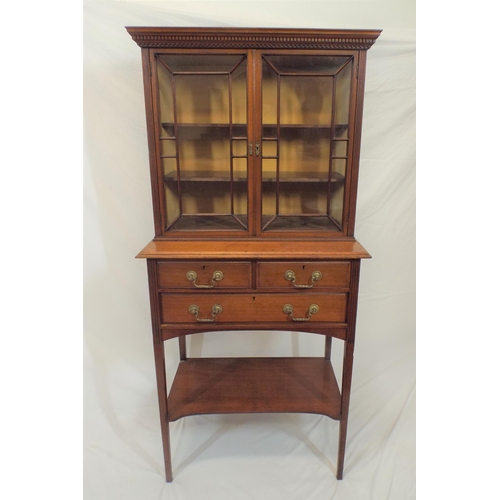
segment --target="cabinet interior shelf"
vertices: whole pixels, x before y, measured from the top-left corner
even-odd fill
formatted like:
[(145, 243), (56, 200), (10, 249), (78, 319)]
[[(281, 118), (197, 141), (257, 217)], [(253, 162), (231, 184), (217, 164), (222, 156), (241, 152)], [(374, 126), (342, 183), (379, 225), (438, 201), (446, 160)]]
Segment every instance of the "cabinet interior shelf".
[[(314, 172), (298, 171), (296, 172), (280, 172), (279, 181), (285, 183), (328, 183), (328, 172)], [(181, 182), (230, 182), (229, 171), (203, 171), (181, 171)], [(262, 183), (276, 182), (276, 172), (264, 172), (262, 174)], [(237, 172), (233, 172), (233, 182), (247, 182), (247, 177), (246, 173)], [(164, 175), (164, 182), (177, 182), (177, 171), (172, 171)], [(331, 178), (331, 183), (342, 183), (346, 180), (344, 176), (332, 171)]]
[[(178, 123), (176, 124), (169, 122), (162, 123), (162, 127), (167, 130), (172, 130), (176, 127), (184, 129), (195, 129), (199, 128), (217, 130), (230, 129), (230, 123)], [(314, 124), (288, 124), (280, 123), (280, 129), (285, 129), (303, 130), (314, 129), (320, 131), (331, 131), (331, 125), (327, 124), (322, 125)], [(271, 131), (275, 132), (277, 128), (277, 124), (263, 124), (264, 137)], [(337, 134), (347, 131), (348, 124), (336, 124), (334, 127)], [(247, 124), (232, 123), (233, 130), (240, 132), (246, 130)]]
[(341, 397), (337, 381), (330, 361), (323, 358), (281, 358), (191, 358), (180, 362), (168, 399), (170, 422), (188, 415), (261, 412), (270, 413), (311, 413), (325, 415), (339, 420)]

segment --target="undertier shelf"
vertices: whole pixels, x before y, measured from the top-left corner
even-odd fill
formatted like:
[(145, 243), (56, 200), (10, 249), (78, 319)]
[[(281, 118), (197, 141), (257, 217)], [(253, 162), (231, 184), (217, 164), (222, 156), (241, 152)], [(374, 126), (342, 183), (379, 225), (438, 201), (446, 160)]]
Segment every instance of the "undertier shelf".
[(302, 358), (193, 358), (180, 362), (168, 399), (170, 422), (189, 415), (234, 413), (309, 413), (325, 415), (335, 419), (340, 419), (340, 393), (336, 378), (330, 361), (323, 358)]

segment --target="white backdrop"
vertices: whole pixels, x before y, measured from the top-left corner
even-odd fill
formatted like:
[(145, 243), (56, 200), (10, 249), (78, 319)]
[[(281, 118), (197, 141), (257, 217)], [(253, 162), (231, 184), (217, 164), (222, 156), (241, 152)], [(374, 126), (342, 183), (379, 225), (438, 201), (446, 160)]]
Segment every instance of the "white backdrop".
[[(206, 2), (107, 1), (84, 2), (84, 227), (85, 231), (84, 324), (84, 428), (85, 432), (84, 489), (86, 500), (212, 499), (301, 500), (402, 500), (415, 498), (415, 6), (412, 1)], [(374, 258), (362, 262), (357, 334), (344, 479), (335, 480), (338, 423), (325, 417), (309, 415), (240, 415), (187, 417), (171, 425), (174, 483), (165, 484), (150, 326), (148, 291), (145, 261), (133, 258), (153, 237), (153, 226), (140, 51), (123, 27), (132, 25), (333, 28), (360, 28), (383, 29), (381, 36), (368, 53), (356, 236)], [(246, 355), (322, 355), (323, 337), (301, 334), (260, 332), (253, 335), (226, 333), (195, 336), (188, 339), (188, 354), (195, 356)], [(166, 342), (167, 375), (170, 384), (178, 362), (177, 341)], [(342, 346), (334, 341), (333, 365), (339, 366)]]

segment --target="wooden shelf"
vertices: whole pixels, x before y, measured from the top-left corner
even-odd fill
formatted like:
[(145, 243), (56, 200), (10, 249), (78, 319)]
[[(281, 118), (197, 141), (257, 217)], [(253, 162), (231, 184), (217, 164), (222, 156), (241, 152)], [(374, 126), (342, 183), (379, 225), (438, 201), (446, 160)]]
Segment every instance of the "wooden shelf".
[[(280, 129), (306, 129), (331, 130), (331, 124), (320, 125), (322, 124), (305, 124), (301, 123), (297, 124), (290, 124), (280, 123)], [(344, 131), (348, 128), (348, 124), (335, 124), (335, 131)], [(268, 124), (264, 123), (263, 126), (264, 129), (269, 128), (277, 128), (277, 124)]]
[[(181, 176), (181, 182), (230, 182), (229, 171), (204, 171), (201, 170), (197, 171), (182, 171)], [(246, 182), (247, 178), (246, 174), (238, 172), (233, 172), (233, 182)], [(164, 175), (164, 181), (167, 182), (177, 181), (177, 171), (172, 171)]]
[[(230, 124), (228, 123), (186, 123), (180, 122), (176, 124), (179, 127), (197, 127), (208, 128), (213, 127), (224, 128), (224, 127), (228, 128)], [(324, 129), (331, 130), (331, 125), (327, 124), (323, 125), (319, 124), (287, 124), (281, 123), (279, 128), (305, 128)], [(175, 124), (172, 122), (163, 122), (162, 127), (166, 128), (170, 127), (174, 127)], [(265, 128), (275, 128), (278, 126), (276, 124), (272, 124), (264, 123), (263, 126)], [(346, 124), (338, 124), (334, 126), (337, 129), (346, 129), (348, 125)], [(232, 126), (235, 127), (246, 127), (248, 124), (240, 123), (233, 123)]]
[[(199, 171), (183, 171), (181, 174), (181, 182), (230, 182), (229, 171)], [(314, 172), (298, 171), (296, 172), (280, 172), (280, 182), (293, 183), (328, 183), (328, 172)], [(262, 172), (262, 183), (276, 182), (276, 172)], [(233, 182), (247, 182), (247, 176), (240, 172), (233, 172)], [(164, 182), (170, 182), (177, 181), (177, 171), (172, 171), (164, 175)], [(334, 183), (344, 183), (345, 177), (338, 173), (333, 172), (331, 182)]]
[(262, 214), (262, 222), (264, 231), (278, 230), (281, 231), (288, 231), (310, 229), (319, 230), (327, 230), (340, 232), (342, 228), (341, 224), (334, 219), (326, 215), (316, 215), (312, 216), (302, 215), (268, 215)]
[[(328, 183), (328, 172), (319, 172), (297, 171), (295, 172), (280, 172), (279, 178), (280, 182), (293, 183)], [(276, 172), (264, 172), (262, 174), (262, 182), (276, 182)], [(344, 176), (336, 172), (332, 172), (331, 183), (342, 183), (346, 180)]]
[[(178, 128), (182, 128), (186, 127), (189, 128), (229, 128), (230, 124), (228, 123), (177, 123)], [(171, 122), (163, 122), (162, 125), (163, 128), (172, 128), (176, 125)], [(235, 128), (242, 128), (247, 126), (247, 124), (239, 123), (234, 123), (231, 125)]]
[(176, 219), (169, 227), (170, 230), (199, 230), (201, 229), (206, 231), (223, 230), (247, 230), (247, 216), (243, 214), (234, 215), (222, 214), (213, 214), (199, 215), (193, 214), (189, 215), (183, 214)]
[(309, 413), (326, 415), (334, 419), (340, 419), (340, 392), (330, 361), (323, 358), (193, 358), (180, 362), (168, 399), (170, 422), (189, 415), (233, 413)]
[[(230, 125), (229, 123), (177, 123), (177, 128), (182, 130), (191, 129), (208, 129), (206, 133), (215, 133), (218, 131), (224, 131), (229, 129)], [(329, 133), (331, 129), (331, 125), (327, 124), (323, 125), (313, 124), (285, 124), (281, 123), (279, 128), (283, 131), (315, 130), (322, 133)], [(271, 135), (276, 139), (277, 128), (277, 124), (263, 124), (263, 135), (264, 139), (269, 139)], [(232, 126), (234, 132), (242, 132), (241, 137), (245, 136), (247, 124), (237, 123), (233, 123)], [(335, 133), (338, 134), (345, 132), (348, 128), (348, 124), (335, 124)], [(170, 122), (163, 122), (162, 127), (167, 130), (170, 129), (174, 129), (175, 124)]]

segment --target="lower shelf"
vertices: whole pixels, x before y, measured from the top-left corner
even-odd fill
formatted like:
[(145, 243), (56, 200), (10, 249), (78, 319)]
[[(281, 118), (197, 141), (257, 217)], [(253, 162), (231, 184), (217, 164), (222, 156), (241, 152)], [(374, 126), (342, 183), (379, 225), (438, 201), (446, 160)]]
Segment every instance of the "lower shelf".
[(323, 358), (193, 358), (180, 362), (168, 399), (170, 422), (189, 415), (231, 413), (310, 413), (326, 415), (334, 419), (340, 419), (340, 393), (336, 378), (330, 361)]

